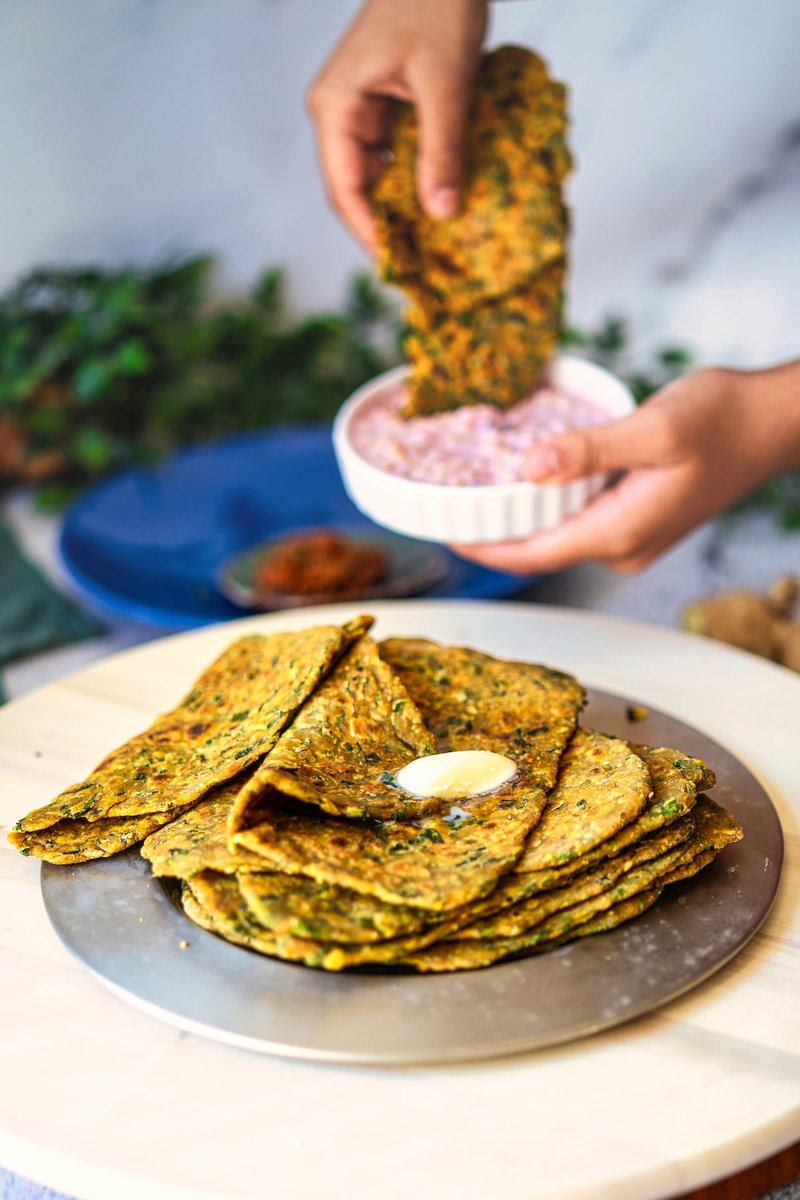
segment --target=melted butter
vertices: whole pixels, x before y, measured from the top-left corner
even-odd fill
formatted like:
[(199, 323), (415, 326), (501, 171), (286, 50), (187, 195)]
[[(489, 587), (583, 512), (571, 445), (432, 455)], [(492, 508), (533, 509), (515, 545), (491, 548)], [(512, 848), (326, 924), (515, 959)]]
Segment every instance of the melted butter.
[(454, 800), (464, 799), (491, 791), (508, 782), (516, 774), (516, 765), (510, 758), (494, 752), (481, 750), (466, 750), (430, 755), (415, 759), (396, 773), (396, 782), (403, 790), (417, 797), (437, 797)]

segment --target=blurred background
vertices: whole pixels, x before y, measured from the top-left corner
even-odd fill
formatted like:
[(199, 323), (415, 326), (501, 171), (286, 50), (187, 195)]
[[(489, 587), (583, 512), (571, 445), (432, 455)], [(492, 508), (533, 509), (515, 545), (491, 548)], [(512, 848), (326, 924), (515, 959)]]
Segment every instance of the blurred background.
[[(60, 516), (82, 488), (130, 465), (159, 461), (181, 446), (236, 431), (329, 420), (354, 386), (397, 359), (397, 302), (370, 283), (370, 263), (327, 206), (304, 104), (305, 89), (359, 6), (352, 0), (8, 0), (0, 8), (0, 440), (1, 531), (62, 590), (77, 590), (83, 611), (105, 614), (106, 636), (90, 621), (85, 632), (96, 654), (193, 621), (113, 589), (126, 573), (151, 592), (180, 558), (197, 599), (214, 590), (214, 566), (234, 542), (205, 516), (183, 497), (177, 533), (141, 487), (117, 494), (111, 509)], [(796, 69), (800, 14), (790, 0), (498, 0), (491, 7), (490, 45), (513, 41), (536, 48), (570, 89), (575, 170), (568, 189), (574, 224), (568, 319), (574, 344), (631, 380), (639, 398), (693, 364), (764, 365), (800, 354), (800, 75)], [(589, 566), (524, 595), (673, 624), (687, 596), (733, 584), (764, 587), (780, 572), (800, 569), (800, 492), (796, 479), (761, 497), (761, 508), (702, 529), (633, 582)], [(50, 615), (42, 641), (18, 636), (33, 625), (25, 572), (0, 555), (6, 613), (0, 612), (0, 660), (13, 693), (83, 660), (84, 649), (29, 662), (31, 651), (68, 635)], [(244, 521), (233, 540), (325, 518), (318, 499), (287, 513), (226, 493), (224, 518)], [(521, 581), (469, 575), (454, 563), (440, 595), (516, 595)], [(335, 471), (316, 440), (288, 476), (333, 489)], [(99, 575), (92, 537), (119, 542)], [(201, 496), (215, 472), (203, 461), (191, 486)], [(124, 521), (138, 519), (122, 548)], [(200, 605), (199, 621), (221, 615)]]
[[(286, 269), (291, 302), (305, 312), (342, 304), (347, 278), (369, 264), (326, 205), (302, 98), (309, 82), (359, 6), (349, 0), (110, 0), (5, 0), (0, 18), (0, 289), (40, 264), (156, 264), (166, 256), (200, 251), (217, 257), (216, 288), (227, 294), (249, 288), (266, 265)], [(796, 353), (800, 268), (800, 77), (796, 68), (800, 16), (793, 0), (505, 0), (492, 5), (491, 43), (514, 41), (537, 48), (570, 88), (577, 169), (569, 189), (575, 220), (570, 312), (574, 323), (592, 327), (611, 311), (629, 316), (636, 346), (667, 339), (692, 343), (704, 359), (752, 365)]]

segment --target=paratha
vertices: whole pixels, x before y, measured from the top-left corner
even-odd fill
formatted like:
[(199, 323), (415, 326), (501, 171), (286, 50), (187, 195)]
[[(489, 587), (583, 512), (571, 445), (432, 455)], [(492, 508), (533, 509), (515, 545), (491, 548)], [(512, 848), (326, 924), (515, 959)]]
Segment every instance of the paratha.
[(569, 220), (561, 188), (572, 161), (566, 144), (566, 91), (549, 77), (543, 59), (519, 47), (506, 46), (487, 54), (480, 67), (467, 132), (467, 177), (459, 214), (443, 222), (429, 216), (418, 200), (416, 181), (418, 127), (412, 106), (403, 107), (392, 135), (392, 161), (379, 178), (373, 196), (378, 244), (377, 266), (382, 278), (403, 288), (412, 299), (407, 348), (413, 366), (409, 388), (409, 414), (416, 415), (481, 401), (508, 408), (532, 388), (555, 349), (560, 320)]
[[(346, 889), (277, 873), (266, 875), (240, 876), (240, 885), (253, 918), (272, 930), (332, 940), (340, 930), (340, 940), (363, 942), (415, 932), (446, 915), (384, 901)], [(621, 813), (634, 811), (644, 802), (651, 779), (642, 761), (619, 740), (577, 729), (559, 765), (559, 783), (566, 779), (566, 788), (550, 792), (548, 808), (557, 794), (574, 799), (574, 814), (580, 816), (580, 791), (593, 782), (593, 769), (606, 775), (614, 761), (621, 767), (626, 786), (632, 786), (635, 796), (624, 800), (617, 780), (612, 795), (622, 806), (614, 805), (613, 825), (619, 821)], [(555, 889), (571, 879), (574, 872), (542, 871), (521, 876), (512, 873), (501, 878), (497, 886), (486, 898), (467, 903), (471, 923), (506, 909), (533, 894)], [(602, 865), (608, 871), (615, 870), (616, 877), (638, 864), (658, 856), (689, 837), (695, 827), (687, 818), (642, 840)], [(556, 852), (566, 824), (558, 820), (550, 825), (553, 833), (552, 849)], [(538, 834), (546, 818), (548, 807), (533, 833)], [(558, 857), (558, 852), (548, 855), (545, 850), (543, 861)], [(457, 936), (479, 936), (466, 930)], [(567, 758), (571, 746), (580, 751)], [(576, 864), (574, 874), (580, 872), (581, 864)], [(599, 752), (597, 758), (591, 753), (592, 747)], [(631, 775), (626, 772), (634, 759)]]
[[(400, 960), (398, 965), (411, 966), (423, 973), (475, 969), (492, 965), (499, 960), (491, 945), (483, 942), (467, 941), (463, 942), (443, 942), (413, 953)], [(571, 930), (562, 937), (543, 941), (528, 950), (529, 954), (546, 952), (575, 939), (611, 930), (641, 914), (654, 904), (663, 889), (657, 888), (642, 892), (626, 900), (622, 900)]]
[[(713, 772), (701, 761), (682, 754), (673, 748), (632, 747), (647, 767), (652, 783), (653, 793), (641, 814), (615, 834), (583, 853), (578, 869), (586, 869), (638, 842), (641, 838), (662, 828), (690, 811), (696, 802), (699, 788), (712, 787), (715, 781)], [(516, 866), (516, 870), (521, 873), (539, 870), (537, 863), (541, 861), (542, 847), (527, 844)], [(569, 862), (564, 866), (569, 873)]]
[(442, 931), (449, 932), (458, 928), (459, 919), (451, 919), (441, 927), (371, 945), (337, 944), (283, 934), (279, 935), (265, 929), (254, 921), (242, 895), (236, 878), (205, 870), (183, 883), (182, 904), (189, 918), (212, 932), (264, 954), (333, 971), (365, 964), (391, 963), (404, 954), (423, 948), (439, 937)]
[(264, 871), (263, 858), (242, 849), (231, 850), (228, 841), (228, 820), (235, 800), (243, 784), (243, 777), (239, 777), (216, 788), (206, 797), (187, 811), (180, 814), (146, 838), (141, 848), (141, 855), (149, 861), (154, 875), (186, 879), (203, 870), (209, 869), (225, 874), (234, 874), (241, 871)]
[(497, 300), (485, 301), (477, 308), (454, 312), (438, 307), (426, 308), (417, 302), (407, 312), (404, 346), (411, 368), (406, 416), (423, 416), (469, 404), (489, 403), (506, 410), (533, 390), (555, 349), (562, 318), (563, 266), (557, 264), (532, 280), (524, 289)]
[[(462, 969), (466, 966), (481, 966), (553, 943), (561, 943), (576, 935), (582, 925), (621, 902), (630, 900), (642, 893), (660, 892), (667, 882), (686, 878), (704, 865), (727, 844), (741, 837), (741, 827), (724, 809), (705, 798), (698, 804), (697, 833), (684, 845), (678, 846), (657, 858), (624, 874), (603, 892), (570, 905), (509, 936), (488, 936), (481, 939), (442, 941), (432, 961), (426, 962), (414, 954), (409, 961), (419, 969)], [(461, 952), (460, 947), (478, 945), (481, 949)], [(634, 902), (632, 916), (639, 909)]]
[(59, 821), (45, 829), (29, 832), (23, 835), (9, 834), (9, 839), (25, 856), (30, 855), (58, 865), (65, 865), (113, 855), (133, 846), (170, 818), (163, 813), (157, 812), (137, 817), (119, 817), (101, 818), (91, 822), (69, 819)]
[(312, 694), (239, 795), (229, 826), (232, 834), (252, 823), (252, 809), (272, 793), (305, 802), (333, 815), (382, 819), (414, 818), (432, 811), (450, 810), (437, 797), (415, 798), (396, 786), (394, 777), (398, 770), (416, 758), (436, 753), (436, 743), (411, 696), (390, 666), (379, 656), (376, 644), (367, 636), (360, 638)]
[(560, 761), (557, 784), (549, 796), (541, 820), (530, 834), (525, 847), (525, 871), (534, 871), (561, 865), (569, 860), (581, 857), (628, 825), (642, 813), (653, 793), (653, 783), (645, 762), (621, 739), (580, 728), (575, 731)]
[(316, 818), (278, 803), (262, 805), (256, 826), (232, 830), (232, 844), (262, 854), (272, 869), (299, 874), (374, 896), (383, 901), (446, 912), (490, 892), (519, 856), (526, 836), (540, 818), (547, 793), (555, 782), (560, 756), (575, 727), (584, 692), (574, 678), (542, 666), (504, 661), (463, 648), (442, 647), (421, 639), (383, 642), (380, 653), (400, 677), (419, 708), (440, 752), (462, 749), (486, 749), (513, 756), (518, 772), (510, 782), (487, 796), (474, 798), (448, 817), (431, 817), (418, 822), (373, 822)]
[(431, 923), (431, 913), (405, 906), (389, 905), (373, 897), (328, 884), (322, 884), (304, 876), (275, 873), (239, 873), (238, 881), (242, 897), (253, 920), (276, 935), (312, 938), (324, 942), (356, 943), (380, 941), (418, 932)]
[[(514, 937), (537, 924), (552, 914), (607, 891), (621, 878), (638, 867), (646, 871), (648, 863), (665, 863), (667, 856), (675, 852), (674, 865), (684, 861), (686, 853), (694, 855), (697, 849), (695, 824), (690, 815), (666, 829), (655, 833), (639, 843), (600, 863), (592, 869), (584, 871), (562, 881), (560, 886), (541, 889), (508, 904), (498, 903), (495, 912), (491, 901), (503, 899), (503, 885), (481, 905), (474, 905), (477, 914), (482, 906), (487, 913), (458, 931), (458, 939)], [(509, 886), (504, 898), (512, 899), (515, 891)], [(527, 876), (514, 876), (524, 881)]]
[(459, 214), (446, 222), (429, 216), (418, 199), (416, 173), (418, 129), (413, 106), (402, 106), (392, 137), (392, 160), (381, 175), (373, 194), (378, 242), (377, 268), (387, 282), (415, 285), (425, 295), (454, 311), (475, 307), (477, 303), (516, 292), (552, 264), (563, 260), (568, 217), (559, 188), (572, 164), (566, 144), (566, 94), (564, 86), (549, 80), (545, 62), (531, 51), (507, 45), (485, 55), (478, 72), (473, 106), (467, 125), (467, 176)]
[[(140, 818), (160, 812), (162, 824), (217, 785), (232, 777), (272, 749), (280, 732), (343, 651), (370, 627), (373, 618), (361, 617), (341, 627), (325, 626), (298, 632), (247, 636), (233, 643), (202, 675), (177, 707), (110, 754), (85, 781), (67, 789), (48, 804), (24, 816), (9, 835), (10, 843), (23, 852), (58, 861), (65, 838), (70, 842), (71, 861), (80, 861), (80, 835), (67, 834), (66, 821), (86, 825), (86, 859), (116, 852), (122, 833), (133, 835), (142, 827), (134, 822), (129, 829), (118, 828), (108, 842), (95, 838), (89, 826), (103, 818)], [(59, 825), (51, 840), (29, 836)]]

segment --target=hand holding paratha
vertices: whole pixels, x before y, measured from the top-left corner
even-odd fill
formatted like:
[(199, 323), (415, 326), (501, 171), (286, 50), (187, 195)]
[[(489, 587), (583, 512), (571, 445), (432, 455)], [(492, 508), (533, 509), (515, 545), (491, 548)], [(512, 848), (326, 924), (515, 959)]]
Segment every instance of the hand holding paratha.
[(457, 212), (462, 176), (462, 140), (474, 75), (477, 68), (487, 20), (487, 0), (368, 0), (310, 88), (308, 102), (313, 118), (323, 172), (331, 202), (350, 229), (369, 251), (375, 250), (375, 232), (369, 194), (383, 166), (382, 152), (388, 142), (393, 122), (395, 100), (409, 101), (417, 107), (421, 128), (421, 151), (417, 175), (420, 200), (432, 217), (448, 218)]
[(697, 371), (663, 389), (634, 414), (624, 420), (573, 432), (538, 446), (528, 457), (529, 476), (537, 482), (566, 482), (601, 471), (623, 471), (622, 478), (579, 515), (527, 540), (479, 547), (459, 546), (454, 548), (465, 557), (489, 567), (522, 574), (562, 570), (586, 561), (598, 561), (622, 573), (640, 570), (702, 522), (724, 511), (773, 477), (800, 469), (800, 364), (800, 360), (766, 370), (747, 372), (719, 368)]

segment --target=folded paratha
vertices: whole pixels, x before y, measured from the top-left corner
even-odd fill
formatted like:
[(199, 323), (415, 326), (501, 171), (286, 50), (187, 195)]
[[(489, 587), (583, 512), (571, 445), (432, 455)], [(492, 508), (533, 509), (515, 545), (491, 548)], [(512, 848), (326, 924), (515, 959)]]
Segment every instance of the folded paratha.
[[(113, 752), (87, 778), (20, 820), (9, 835), (10, 842), (24, 854), (32, 854), (52, 862), (72, 862), (113, 854), (170, 820), (172, 816), (265, 755), (274, 745), (283, 728), (341, 654), (369, 628), (373, 618), (360, 617), (342, 627), (327, 626), (266, 636), (253, 635), (236, 640), (200, 677), (178, 706)], [(116, 822), (105, 826), (97, 837), (92, 828), (100, 820)]]

